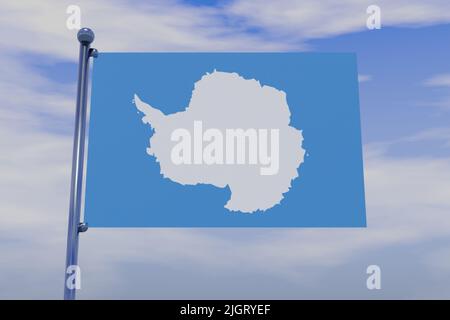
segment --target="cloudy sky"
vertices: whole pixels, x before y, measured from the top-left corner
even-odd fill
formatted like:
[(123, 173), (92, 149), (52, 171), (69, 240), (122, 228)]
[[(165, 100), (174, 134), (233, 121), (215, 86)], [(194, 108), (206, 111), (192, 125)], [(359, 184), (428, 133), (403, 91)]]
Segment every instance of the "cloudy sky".
[[(358, 57), (365, 171), (368, 229), (92, 229), (81, 235), (80, 248), (82, 283), (78, 298), (202, 298), (207, 299), (276, 298), (450, 298), (450, 2), (446, 0), (348, 1), (283, 1), (269, 2), (236, 0), (232, 1), (105, 1), (7, 1), (1, 1), (0, 77), (0, 298), (62, 298), (63, 285), (78, 50), (76, 31), (66, 28), (67, 5), (79, 5), (82, 25), (92, 27), (96, 33), (95, 47), (102, 51), (287, 51), (356, 52)], [(372, 264), (380, 265), (382, 272), (382, 290), (366, 289), (366, 267)], [(367, 7), (375, 3), (381, 8), (382, 30), (366, 29)]]

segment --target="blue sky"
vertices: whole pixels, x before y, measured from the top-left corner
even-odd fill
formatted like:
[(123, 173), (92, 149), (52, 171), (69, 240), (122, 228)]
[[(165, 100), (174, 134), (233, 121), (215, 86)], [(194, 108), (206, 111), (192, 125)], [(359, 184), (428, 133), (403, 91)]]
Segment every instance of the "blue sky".
[[(71, 140), (73, 125), (78, 47), (75, 30), (66, 29), (66, 9), (69, 4), (80, 5), (82, 24), (94, 28), (97, 38), (93, 45), (101, 51), (356, 51), (358, 58), (365, 172), (368, 228), (363, 230), (293, 229), (232, 230), (162, 229), (121, 230), (93, 229), (82, 235), (80, 246), (80, 261), (82, 268), (81, 298), (430, 298), (450, 298), (450, 61), (450, 4), (446, 1), (377, 1), (381, 9), (382, 30), (366, 30), (366, 9), (371, 1), (314, 2), (281, 0), (275, 4), (236, 0), (223, 2), (213, 1), (129, 1), (26, 1), (1, 3), (0, 10), (7, 13), (0, 23), (0, 28), (10, 30), (0, 40), (0, 148), (0, 250), (2, 257), (0, 268), (0, 298), (61, 298), (62, 293), (70, 175)], [(376, 292), (365, 289), (365, 269), (370, 264), (378, 264), (382, 269), (383, 289)]]
[(438, 26), (408, 29), (387, 27), (380, 30), (361, 32), (327, 39), (310, 41), (315, 50), (322, 51), (350, 51), (358, 53), (359, 73), (370, 75), (371, 81), (361, 84), (360, 90), (362, 111), (362, 121), (364, 129), (364, 139), (366, 143), (410, 135), (418, 131), (425, 130), (439, 126), (445, 126), (450, 122), (449, 114), (432, 107), (433, 102), (446, 99), (449, 92), (448, 88), (441, 90), (425, 86), (424, 81), (438, 73), (450, 73), (450, 65), (445, 63), (446, 59), (450, 54), (450, 43), (444, 40), (450, 33), (450, 25)]

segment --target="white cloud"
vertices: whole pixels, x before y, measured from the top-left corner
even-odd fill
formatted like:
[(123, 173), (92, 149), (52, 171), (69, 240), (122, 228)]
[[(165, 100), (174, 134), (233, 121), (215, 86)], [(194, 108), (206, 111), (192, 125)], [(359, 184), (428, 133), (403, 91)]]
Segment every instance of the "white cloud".
[(445, 274), (447, 277), (450, 273), (450, 248), (448, 247), (441, 247), (429, 253), (424, 257), (424, 263), (428, 265), (432, 270), (439, 270), (439, 272)]
[[(366, 21), (369, 15), (365, 12), (368, 6), (374, 4), (372, 0), (352, 0), (340, 1), (338, 6), (333, 0), (321, 1), (310, 1), (284, 0), (273, 2), (268, 2), (263, 5), (259, 2), (253, 1), (238, 0), (233, 2), (230, 6), (226, 8), (231, 15), (239, 17), (244, 20), (247, 25), (259, 27), (274, 35), (287, 37), (299, 40), (333, 36), (353, 32), (366, 30)], [(394, 1), (382, 0), (375, 2), (381, 9), (381, 19), (382, 27), (389, 26), (406, 26), (429, 25), (450, 22), (450, 2), (443, 0), (432, 1), (408, 0), (400, 0)]]
[[(269, 41), (258, 35), (252, 35), (242, 32), (241, 28), (226, 24), (219, 18), (220, 10), (207, 7), (196, 8), (184, 5), (176, 1), (154, 1), (143, 4), (130, 5), (123, 1), (78, 1), (81, 11), (82, 25), (91, 27), (96, 33), (95, 46), (102, 51), (191, 51), (195, 50), (220, 51), (242, 50), (255, 51), (286, 50), (292, 46), (276, 41)], [(77, 57), (77, 49), (76, 32), (66, 29), (66, 9), (73, 1), (32, 1), (28, 0), (3, 2), (0, 7), (5, 14), (0, 23), (0, 28), (9, 31), (0, 38), (0, 46), (16, 52), (32, 52), (75, 61)]]
[[(438, 74), (431, 77), (425, 80), (423, 83), (424, 86), (435, 88), (446, 88), (444, 89), (450, 88), (450, 74), (446, 73), (441, 73), (443, 74)], [(438, 108), (443, 111), (447, 111), (450, 110), (450, 97), (446, 95), (446, 97), (438, 99), (437, 101), (434, 101), (426, 103), (427, 106), (435, 107)]]
[(360, 83), (367, 82), (371, 80), (372, 80), (372, 76), (370, 75), (362, 74), (358, 74), (358, 82)]
[(440, 75), (436, 75), (426, 80), (425, 80), (424, 84), (427, 86), (434, 87), (450, 87), (450, 74), (438, 74)]
[(444, 147), (450, 148), (450, 128), (444, 127), (434, 128), (425, 130), (418, 133), (402, 139), (398, 142), (417, 142), (424, 141), (428, 142), (433, 141), (438, 141), (443, 142)]
[[(338, 6), (332, 1), (303, 1), (285, 0), (264, 3), (238, 0), (223, 4), (219, 7), (192, 7), (175, 0), (165, 1), (155, 1), (131, 5), (124, 1), (88, 1), (76, 1), (81, 9), (82, 25), (92, 27), (96, 33), (95, 46), (102, 51), (190, 51), (195, 50), (218, 51), (246, 51), (297, 50), (305, 47), (305, 41), (311, 38), (332, 36), (352, 32), (366, 30), (367, 8), (373, 1), (357, 1), (353, 0), (341, 1)], [(73, 1), (38, 1), (25, 0), (4, 2), (0, 6), (4, 14), (0, 24), (1, 30), (9, 30), (0, 39), (0, 47), (7, 48), (11, 52), (33, 52), (75, 61), (77, 54), (77, 43), (75, 39), (75, 32), (66, 29), (66, 9)], [(386, 1), (376, 3), (381, 7), (382, 26), (413, 26), (450, 22), (450, 2), (441, 0), (429, 1), (410, 0)], [(255, 27), (264, 31), (257, 33), (245, 32)]]
[(441, 147), (446, 148), (450, 148), (450, 128), (444, 127), (434, 127), (436, 128), (426, 129), (410, 135), (395, 139), (390, 139), (392, 140), (373, 143), (372, 142), (370, 150), (365, 153), (368, 154), (372, 157), (379, 156), (388, 153), (394, 149), (407, 143), (431, 143), (435, 142), (439, 143)]
[(0, 156), (0, 251), (2, 253), (2, 263), (0, 267), (0, 298), (41, 298), (50, 297), (57, 298), (62, 287), (65, 253), (65, 241), (67, 225), (68, 196), (70, 172), (71, 138), (51, 134), (41, 133), (33, 128), (29, 129), (25, 125), (15, 129), (15, 122), (8, 124), (2, 121), (0, 128), (0, 145), (2, 149)]
[(73, 84), (69, 85), (57, 83), (44, 77), (34, 70), (24, 61), (10, 55), (2, 54), (0, 58), (0, 68), (3, 72), (0, 76), (0, 126), (4, 124), (13, 132), (22, 136), (23, 129), (32, 127), (36, 129), (53, 130), (60, 129), (61, 125), (71, 124), (73, 117), (74, 106), (75, 88)]

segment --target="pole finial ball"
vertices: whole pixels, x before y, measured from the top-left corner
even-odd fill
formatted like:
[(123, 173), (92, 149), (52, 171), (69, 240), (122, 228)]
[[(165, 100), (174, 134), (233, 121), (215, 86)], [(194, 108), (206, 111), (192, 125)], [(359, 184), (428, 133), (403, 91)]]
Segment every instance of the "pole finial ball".
[(78, 32), (77, 37), (79, 41), (80, 42), (89, 44), (93, 42), (95, 37), (94, 33), (91, 29), (87, 28), (81, 28)]

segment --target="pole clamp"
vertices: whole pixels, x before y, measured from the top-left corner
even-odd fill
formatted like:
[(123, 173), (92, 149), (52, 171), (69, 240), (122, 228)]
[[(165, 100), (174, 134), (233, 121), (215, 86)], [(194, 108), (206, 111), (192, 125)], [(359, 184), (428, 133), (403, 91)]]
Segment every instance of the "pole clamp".
[(94, 48), (90, 48), (89, 51), (89, 57), (97, 58), (98, 56), (98, 50)]
[(78, 232), (81, 233), (85, 232), (87, 231), (89, 227), (88, 228), (88, 223), (87, 223), (82, 222), (78, 224)]

